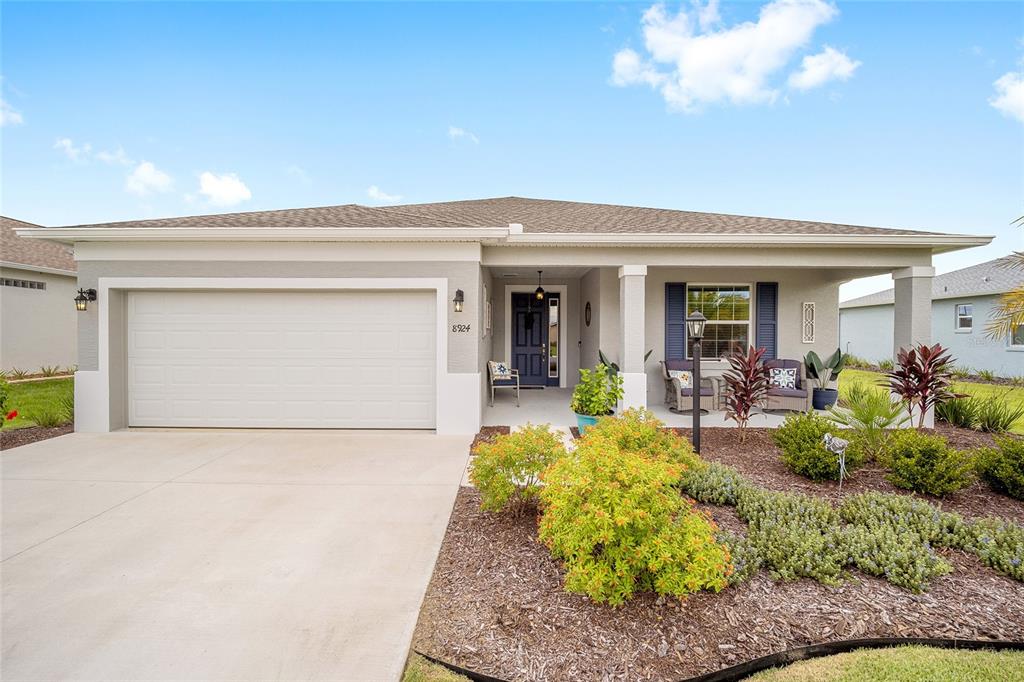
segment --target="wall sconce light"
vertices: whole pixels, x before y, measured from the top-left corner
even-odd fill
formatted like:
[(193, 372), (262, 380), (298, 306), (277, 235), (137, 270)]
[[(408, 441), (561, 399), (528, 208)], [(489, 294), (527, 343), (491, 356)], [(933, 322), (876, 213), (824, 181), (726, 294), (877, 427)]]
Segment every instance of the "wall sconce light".
[(91, 288), (89, 289), (79, 289), (78, 294), (74, 299), (77, 312), (78, 311), (86, 311), (88, 301), (97, 301), (97, 294), (96, 289)]
[(464, 293), (462, 289), (457, 289), (453, 300), (454, 308), (454, 312), (459, 313), (463, 312), (464, 300)]

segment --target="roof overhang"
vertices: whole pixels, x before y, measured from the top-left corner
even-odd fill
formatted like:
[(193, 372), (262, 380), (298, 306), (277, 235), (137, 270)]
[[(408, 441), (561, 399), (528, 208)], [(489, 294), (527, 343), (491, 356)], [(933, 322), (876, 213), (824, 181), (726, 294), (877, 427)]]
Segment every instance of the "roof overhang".
[(49, 274), (62, 275), (76, 277), (78, 273), (74, 270), (69, 270), (65, 269), (48, 267), (44, 266), (0, 260), (0, 267), (19, 270)]
[(859, 248), (870, 247), (930, 249), (933, 254), (986, 245), (992, 241), (992, 236), (946, 234), (732, 234), (710, 233), (683, 234), (647, 233), (523, 233), (513, 225), (502, 227), (435, 227), (413, 228), (349, 227), (184, 227), (162, 228), (132, 227), (112, 228), (24, 228), (15, 230), (20, 237), (43, 239), (69, 244), (80, 242), (256, 241), (299, 242), (391, 241), (410, 242), (438, 241), (443, 242), (479, 242), (496, 245), (535, 246), (573, 246), (674, 247), (687, 246), (724, 247)]

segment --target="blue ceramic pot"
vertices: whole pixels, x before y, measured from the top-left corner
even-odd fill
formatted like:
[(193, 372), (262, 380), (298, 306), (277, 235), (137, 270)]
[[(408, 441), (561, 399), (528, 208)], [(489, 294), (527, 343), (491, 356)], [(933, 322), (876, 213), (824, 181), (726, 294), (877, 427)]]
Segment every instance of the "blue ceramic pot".
[(599, 418), (599, 417), (583, 415), (576, 413), (578, 427), (581, 437), (587, 428), (596, 424)]

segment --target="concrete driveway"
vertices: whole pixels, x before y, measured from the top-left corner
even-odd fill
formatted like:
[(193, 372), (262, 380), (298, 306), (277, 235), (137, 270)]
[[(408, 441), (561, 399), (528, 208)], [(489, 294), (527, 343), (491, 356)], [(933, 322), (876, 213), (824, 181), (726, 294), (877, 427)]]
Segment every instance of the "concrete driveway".
[(469, 438), (406, 432), (259, 431), (142, 431), (105, 434), (73, 434), (3, 452), (0, 456), (2, 475), (2, 679), (332, 679), (393, 680), (399, 678), (419, 609), (467, 459)]

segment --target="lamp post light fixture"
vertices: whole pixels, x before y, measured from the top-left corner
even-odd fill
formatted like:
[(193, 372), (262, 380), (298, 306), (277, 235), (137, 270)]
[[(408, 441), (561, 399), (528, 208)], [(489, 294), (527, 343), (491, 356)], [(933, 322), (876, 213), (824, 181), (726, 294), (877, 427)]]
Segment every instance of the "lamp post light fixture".
[(538, 270), (538, 286), (534, 293), (535, 293), (535, 298), (539, 301), (543, 301), (545, 294), (545, 290), (541, 287), (542, 274), (542, 270)]
[(454, 308), (454, 312), (459, 313), (463, 312), (464, 300), (464, 293), (462, 289), (457, 289), (453, 300)]
[(706, 319), (701, 313), (695, 311), (686, 318), (687, 334), (688, 338), (693, 344), (692, 350), (693, 366), (692, 403), (692, 441), (695, 452), (699, 454), (701, 450), (700, 440), (701, 394), (701, 341), (704, 334)]
[(80, 287), (74, 300), (75, 302), (76, 310), (80, 312), (86, 311), (88, 302), (97, 300), (97, 294), (96, 289), (81, 289)]

